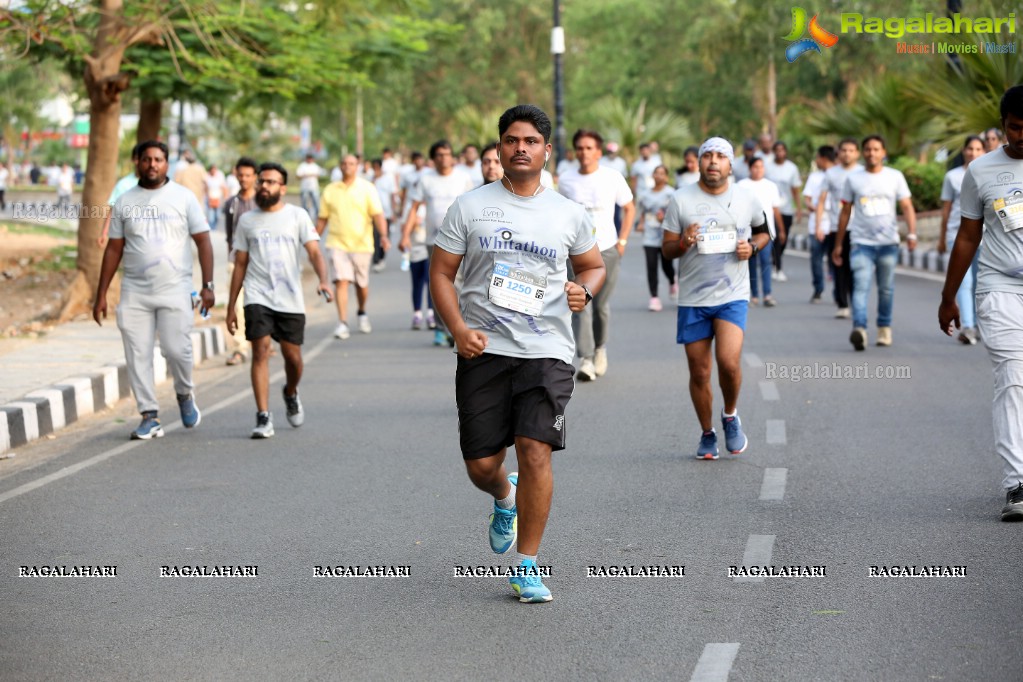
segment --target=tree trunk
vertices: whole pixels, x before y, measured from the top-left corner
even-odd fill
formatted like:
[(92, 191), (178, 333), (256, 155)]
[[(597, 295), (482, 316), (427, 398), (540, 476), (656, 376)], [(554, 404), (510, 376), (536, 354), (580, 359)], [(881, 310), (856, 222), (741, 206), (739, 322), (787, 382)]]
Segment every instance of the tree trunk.
[(98, 283), (103, 254), (98, 242), (106, 217), (109, 196), (116, 182), (121, 104), (120, 94), (128, 87), (130, 77), (120, 72), (125, 46), (115, 41), (123, 19), (123, 8), (121, 0), (102, 0), (101, 19), (94, 38), (92, 58), (87, 60), (84, 80), (90, 103), (90, 129), (87, 168), (82, 195), (82, 207), (78, 228), (77, 276), (66, 292), (60, 320), (68, 320), (91, 311), (91, 305)]
[(159, 136), (162, 124), (162, 108), (163, 102), (160, 100), (149, 99), (144, 97), (140, 101), (140, 113), (139, 122), (137, 130), (137, 142), (140, 143), (149, 140), (159, 139)]

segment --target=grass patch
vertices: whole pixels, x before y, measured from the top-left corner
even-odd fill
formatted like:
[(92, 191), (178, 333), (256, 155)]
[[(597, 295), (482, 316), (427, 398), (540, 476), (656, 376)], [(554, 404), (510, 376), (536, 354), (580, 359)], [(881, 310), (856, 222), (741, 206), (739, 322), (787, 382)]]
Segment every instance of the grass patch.
[(73, 270), (76, 268), (77, 250), (77, 245), (66, 245), (51, 249), (47, 258), (39, 261), (34, 264), (34, 268), (39, 271), (56, 272)]
[(75, 233), (61, 229), (33, 223), (9, 222), (2, 222), (0, 226), (6, 230), (10, 234), (47, 236), (63, 240), (74, 240), (76, 237)]

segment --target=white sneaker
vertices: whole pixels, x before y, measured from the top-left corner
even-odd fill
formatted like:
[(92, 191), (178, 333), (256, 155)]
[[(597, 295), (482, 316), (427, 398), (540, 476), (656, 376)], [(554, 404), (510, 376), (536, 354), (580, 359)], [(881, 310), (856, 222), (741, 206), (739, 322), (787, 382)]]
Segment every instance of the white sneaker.
[(607, 373), (608, 365), (607, 353), (606, 348), (599, 347), (595, 349), (595, 354), (593, 363), (596, 376), (600, 377)]
[(851, 317), (851, 313), (850, 308), (839, 308), (836, 313), (835, 316), (836, 319), (848, 319)]
[(779, 270), (774, 278), (776, 281), (783, 282), (787, 282), (788, 280), (787, 275), (783, 271)]
[(655, 296), (650, 299), (648, 306), (648, 310), (654, 312), (658, 312), (662, 310), (662, 304), (659, 298)]
[(385, 261), (380, 261), (372, 266), (371, 270), (375, 273), (379, 273), (385, 270), (386, 266)]
[(337, 339), (344, 340), (350, 338), (350, 332), (347, 324), (341, 321), (335, 330), (334, 335)]
[(272, 415), (268, 412), (263, 413), (257, 413), (257, 422), (256, 427), (251, 431), (251, 439), (266, 439), (274, 436), (274, 428), (272, 422)]
[(370, 322), (367, 314), (362, 314), (358, 316), (358, 328), (361, 333), (366, 334), (371, 333), (372, 329)]
[(589, 358), (584, 358), (580, 364), (577, 376), (581, 381), (592, 381), (596, 379), (596, 374), (593, 360)]

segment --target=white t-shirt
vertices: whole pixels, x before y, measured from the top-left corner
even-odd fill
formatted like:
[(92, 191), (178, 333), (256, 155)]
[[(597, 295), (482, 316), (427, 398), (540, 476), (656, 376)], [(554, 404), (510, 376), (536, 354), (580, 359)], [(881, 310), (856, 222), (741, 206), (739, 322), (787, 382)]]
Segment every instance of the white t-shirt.
[(879, 172), (874, 173), (863, 170), (851, 173), (846, 179), (840, 200), (853, 204), (854, 212), (848, 225), (851, 243), (872, 246), (880, 246), (896, 244), (900, 242), (897, 223), (897, 208), (898, 202), (911, 196), (905, 177), (900, 171), (884, 166)]
[[(816, 208), (821, 192), (825, 186), (825, 172), (816, 169), (808, 177), (801, 196), (808, 198), (814, 208), (809, 211), (808, 218), (808, 233), (812, 238), (816, 238)], [(821, 223), (822, 232), (826, 235), (832, 232), (831, 210), (832, 198), (830, 194), (825, 198), (825, 209)]]
[(449, 208), (458, 196), (473, 189), (472, 181), (467, 174), (456, 169), (447, 175), (441, 175), (434, 171), (430, 171), (422, 174), (417, 185), (410, 191), (414, 201), (423, 201), (426, 207), (424, 225), (426, 232), (426, 245), (433, 245), (440, 227)]
[(662, 242), (662, 233), (661, 220), (657, 220), (657, 213), (666, 209), (675, 190), (666, 184), (660, 191), (652, 189), (638, 200), (638, 208), (644, 220), (643, 247), (660, 247)]
[(628, 172), (628, 166), (626, 161), (622, 157), (618, 156), (613, 157), (607, 156), (601, 156), (599, 163), (619, 172), (624, 176), (626, 176)]
[(614, 246), (619, 239), (614, 224), (614, 205), (624, 206), (633, 200), (633, 193), (622, 175), (608, 167), (599, 165), (593, 173), (583, 174), (576, 170), (568, 171), (558, 179), (558, 192), (577, 203), (582, 204), (593, 220), (598, 249), (604, 251)]
[(954, 243), (961, 221), (961, 208), (960, 203), (961, 189), (966, 170), (964, 167), (960, 166), (947, 172), (944, 178), (940, 199), (951, 202), (950, 212), (947, 225), (946, 236), (946, 242), (949, 247)]
[(737, 182), (736, 186), (746, 188), (756, 196), (764, 210), (769, 232), (773, 240), (777, 232), (773, 208), (782, 206), (783, 201), (777, 186), (765, 177), (758, 181), (747, 178)]
[(750, 177), (749, 167), (744, 156), (737, 156), (732, 164), (732, 176), (737, 180), (742, 180)]
[(123, 194), (116, 202), (111, 214), (109, 239), (124, 239), (122, 290), (156, 295), (178, 293), (188, 294), (192, 289), (192, 264), (191, 235), (209, 231), (204, 209), (190, 190), (172, 181), (156, 189), (145, 189), (137, 185)]
[(782, 199), (780, 210), (783, 215), (792, 215), (797, 212), (793, 202), (792, 190), (800, 188), (803, 183), (798, 168), (792, 161), (787, 159), (779, 165), (773, 159), (769, 161), (765, 160), (765, 177), (776, 184)]
[(307, 211), (286, 203), (280, 210), (271, 212), (258, 209), (246, 212), (240, 219), (235, 231), (234, 246), (236, 251), (248, 252), (249, 256), (244, 282), (246, 305), (258, 304), (281, 313), (304, 314), (305, 310), (301, 279), (302, 257), (306, 243), (320, 240)]
[(556, 173), (559, 177), (570, 170), (574, 169), (578, 169), (580, 163), (576, 160), (562, 159), (558, 163), (556, 169)]
[[(436, 247), (464, 256), (461, 266), (465, 280), (459, 298), (461, 314), (470, 328), (484, 331), (489, 337), (486, 353), (523, 358), (553, 358), (570, 364), (576, 351), (565, 287), (568, 257), (588, 252), (594, 245), (592, 221), (584, 209), (554, 191), (545, 190), (534, 197), (518, 197), (507, 190), (502, 183), (495, 182), (457, 197), (447, 213), (436, 239)], [(530, 289), (527, 295), (542, 302), (540, 314), (533, 315), (503, 307), (491, 300), (492, 287), (513, 280)], [(509, 270), (525, 273), (526, 281), (509, 274)]]
[(640, 158), (633, 162), (631, 169), (631, 176), (637, 178), (636, 185), (636, 193), (641, 195), (654, 186), (652, 175), (657, 166), (661, 165), (659, 157), (652, 156), (645, 160)]
[(226, 195), (227, 199), (234, 196), (240, 191), (240, 184), (236, 176), (232, 173), (226, 176), (225, 180), (225, 184), (227, 188)]
[(74, 183), (74, 170), (70, 168), (62, 169), (58, 172), (57, 181), (58, 194), (68, 196), (72, 194)]
[(10, 174), (7, 168), (0, 164), (0, 190), (7, 190), (7, 184)]
[(695, 184), (700, 180), (700, 175), (698, 171), (696, 172), (685, 171), (676, 175), (676, 188), (680, 188), (685, 185)]
[(331, 183), (338, 182), (342, 180), (343, 176), (343, 172), (339, 166), (334, 166), (331, 171), (330, 178)]
[(225, 198), (225, 194), (227, 190), (226, 182), (224, 174), (218, 169), (213, 173), (209, 173), (206, 179), (207, 195), (208, 199), (218, 202)]
[(460, 171), (469, 176), (473, 184), (473, 187), (478, 187), (483, 185), (483, 177), (481, 167), (481, 162), (477, 161), (474, 165), (457, 164), (456, 170)]
[(311, 162), (303, 162), (298, 165), (295, 174), (300, 180), (300, 191), (306, 191), (319, 192), (319, 178), (326, 173), (315, 161)]
[(984, 234), (978, 268), (977, 293), (994, 291), (1023, 294), (1023, 230), (1016, 227), (1023, 224), (1023, 211), (1017, 210), (1023, 197), (1023, 160), (1012, 159), (1005, 152), (1005, 148), (1001, 147), (972, 161), (966, 171), (961, 190), (961, 217), (984, 220)]
[[(680, 234), (692, 223), (699, 223), (701, 232), (705, 232), (710, 228), (736, 230), (736, 243), (749, 240), (752, 235), (752, 227), (765, 225), (765, 214), (756, 194), (734, 182), (721, 196), (705, 193), (698, 184), (685, 186), (674, 193), (662, 224), (664, 230)], [(715, 306), (749, 299), (750, 291), (748, 261), (738, 259), (735, 253), (700, 254), (695, 244), (679, 258), (679, 306)]]
[(387, 221), (391, 221), (394, 217), (393, 212), (393, 196), (397, 191), (393, 175), (389, 173), (383, 173), (374, 182), (380, 197), (381, 204), (384, 217)]

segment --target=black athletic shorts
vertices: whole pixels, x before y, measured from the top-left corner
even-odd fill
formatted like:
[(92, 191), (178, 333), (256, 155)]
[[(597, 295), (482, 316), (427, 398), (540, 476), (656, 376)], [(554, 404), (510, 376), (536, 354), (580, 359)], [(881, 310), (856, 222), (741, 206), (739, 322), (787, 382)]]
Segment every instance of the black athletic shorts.
[(517, 435), (550, 444), (555, 452), (564, 449), (566, 437), (565, 410), (575, 388), (573, 365), (555, 359), (545, 358), (526, 359), (485, 353), (474, 359), (468, 360), (459, 356), (456, 373), (456, 401), (458, 412), (461, 451), (464, 459), (477, 459), (494, 455), (504, 448), (513, 445)]
[(304, 341), (305, 314), (283, 313), (258, 304), (244, 305), (245, 329), (246, 340), (253, 341), (269, 335), (273, 340), (286, 342), (297, 345), (302, 345)]

